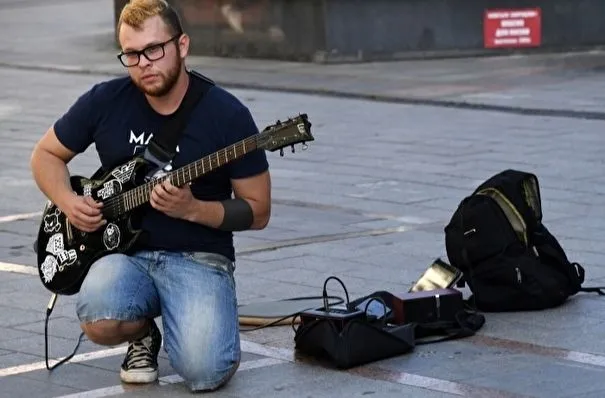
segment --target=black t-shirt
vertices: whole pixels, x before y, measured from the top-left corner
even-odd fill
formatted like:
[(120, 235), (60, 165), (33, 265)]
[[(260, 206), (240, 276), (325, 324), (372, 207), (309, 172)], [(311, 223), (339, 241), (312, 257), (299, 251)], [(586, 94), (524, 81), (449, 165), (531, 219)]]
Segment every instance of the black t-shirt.
[[(120, 165), (143, 151), (153, 134), (157, 132), (169, 116), (160, 115), (151, 108), (142, 92), (134, 85), (129, 77), (122, 77), (97, 84), (78, 98), (68, 111), (55, 123), (54, 128), (60, 142), (74, 152), (81, 153), (94, 143), (103, 168), (108, 170)], [(258, 129), (248, 109), (236, 97), (217, 85), (211, 87), (194, 109), (178, 144), (177, 153), (172, 162), (173, 170), (186, 165), (257, 133)], [(183, 251), (197, 251), (221, 254), (234, 261), (233, 237), (231, 232), (222, 231), (187, 221), (173, 218), (147, 206), (141, 222), (145, 238), (145, 248), (160, 250)], [(223, 200), (232, 197), (231, 180), (253, 176), (269, 169), (264, 150), (255, 150), (195, 180), (191, 186), (194, 197), (201, 200)]]

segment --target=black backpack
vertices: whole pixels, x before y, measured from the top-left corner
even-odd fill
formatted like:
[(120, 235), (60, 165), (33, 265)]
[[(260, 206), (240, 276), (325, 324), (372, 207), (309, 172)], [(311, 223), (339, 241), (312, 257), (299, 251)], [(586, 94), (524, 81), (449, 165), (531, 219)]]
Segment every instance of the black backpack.
[(466, 281), (473, 294), (468, 302), (480, 311), (506, 311), (537, 310), (555, 307), (562, 304), (571, 296), (581, 291), (605, 294), (600, 288), (583, 288), (585, 270), (579, 263), (570, 262), (559, 243), (542, 222), (541, 200), (538, 179), (534, 174), (510, 169), (496, 174), (484, 182), (469, 196), (462, 200), (445, 229), (445, 241), (448, 258), (451, 264), (463, 272), (462, 287)]

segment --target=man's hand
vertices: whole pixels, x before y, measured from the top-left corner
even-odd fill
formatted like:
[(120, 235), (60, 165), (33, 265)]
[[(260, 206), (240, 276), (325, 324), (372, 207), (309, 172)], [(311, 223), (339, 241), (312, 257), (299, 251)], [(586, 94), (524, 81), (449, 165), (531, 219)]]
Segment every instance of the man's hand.
[(90, 196), (80, 196), (73, 194), (64, 204), (62, 210), (73, 225), (80, 230), (86, 232), (94, 232), (106, 223), (101, 214), (102, 203), (95, 202)]
[(160, 211), (173, 218), (187, 219), (188, 216), (196, 200), (193, 196), (189, 185), (186, 185), (180, 188), (175, 186), (170, 183), (169, 179), (167, 179), (163, 182), (155, 186), (152, 192), (150, 202), (152, 207), (159, 211)]

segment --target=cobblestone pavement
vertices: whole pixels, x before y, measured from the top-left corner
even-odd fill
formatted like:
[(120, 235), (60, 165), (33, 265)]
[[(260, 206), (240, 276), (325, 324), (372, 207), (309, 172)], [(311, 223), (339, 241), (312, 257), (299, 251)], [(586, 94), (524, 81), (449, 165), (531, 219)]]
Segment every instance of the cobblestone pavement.
[[(405, 291), (436, 256), (445, 256), (443, 228), (459, 201), (481, 181), (500, 170), (511, 167), (534, 172), (540, 178), (545, 223), (559, 239), (571, 259), (586, 266), (588, 285), (605, 285), (604, 253), (605, 217), (602, 208), (605, 203), (602, 120), (581, 112), (600, 112), (599, 70), (574, 68), (572, 80), (559, 66), (536, 75), (541, 84), (518, 84), (508, 93), (529, 108), (560, 109), (560, 115), (527, 114), (393, 103), (279, 92), (232, 89), (251, 109), (260, 128), (301, 111), (309, 114), (316, 139), (304, 153), (268, 154), (273, 178), (274, 213), (268, 229), (237, 234), (237, 289), (240, 304), (319, 294), (326, 276), (340, 276), (353, 298), (376, 290)], [(0, 397), (189, 396), (162, 353), (160, 368), (161, 383), (143, 387), (120, 385), (118, 371), (125, 347), (101, 347), (84, 340), (76, 357), (50, 374), (44, 367), (44, 314), (49, 295), (38, 279), (31, 245), (36, 233), (43, 198), (34, 185), (28, 166), (32, 144), (81, 92), (107, 75), (101, 70), (85, 74), (69, 72), (63, 67), (40, 68), (35, 55), (41, 51), (54, 63), (89, 68), (107, 49), (93, 53), (83, 47), (49, 46), (51, 36), (82, 44), (93, 43), (108, 30), (96, 19), (110, 4), (106, 1), (50, 1), (43, 7), (36, 1), (0, 1), (0, 85), (0, 181), (3, 186), (0, 215)], [(484, 397), (602, 397), (605, 389), (601, 376), (605, 362), (605, 346), (600, 335), (605, 322), (602, 297), (581, 293), (560, 308), (533, 313), (486, 314), (486, 324), (474, 338), (417, 347), (411, 353), (348, 371), (335, 371), (293, 356), (293, 333), (289, 325), (242, 333), (245, 360), (231, 383), (213, 396), (288, 396), (339, 397), (343, 396)], [(71, 353), (79, 332), (73, 306), (75, 297), (60, 297), (49, 326), (51, 358)], [(375, 86), (362, 70), (400, 66), (404, 72), (410, 63), (312, 67), (325, 83), (334, 71), (356, 81), (358, 93)], [(253, 79), (255, 62), (241, 63), (238, 73), (231, 60), (206, 59), (196, 58), (207, 63), (206, 73)], [(98, 165), (92, 151), (73, 161), (72, 173), (89, 175)], [(294, 87), (291, 73), (298, 65), (271, 63), (275, 80)], [(436, 76), (445, 81), (451, 65), (468, 61), (433, 63)], [(85, 23), (75, 15), (90, 15), (92, 27), (86, 34), (70, 24)], [(474, 97), (490, 105), (489, 95)], [(332, 294), (341, 295), (336, 284)], [(501, 59), (489, 62), (515, 63)]]

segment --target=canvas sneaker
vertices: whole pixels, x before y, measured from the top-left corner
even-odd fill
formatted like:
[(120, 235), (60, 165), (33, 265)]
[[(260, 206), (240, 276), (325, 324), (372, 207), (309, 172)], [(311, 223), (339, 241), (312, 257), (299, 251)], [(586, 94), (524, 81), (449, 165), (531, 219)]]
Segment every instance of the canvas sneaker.
[(162, 337), (160, 331), (155, 322), (151, 319), (151, 326), (148, 334), (141, 339), (130, 342), (128, 348), (126, 355), (121, 367), (120, 376), (122, 381), (126, 383), (151, 383), (158, 379), (158, 362), (157, 360), (162, 341)]

